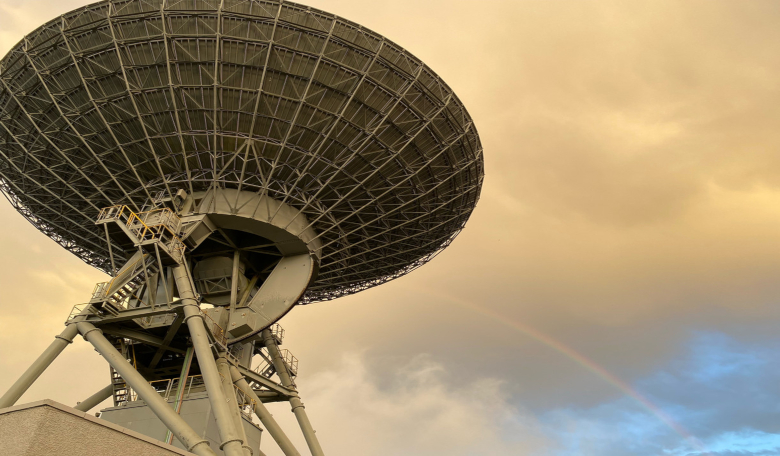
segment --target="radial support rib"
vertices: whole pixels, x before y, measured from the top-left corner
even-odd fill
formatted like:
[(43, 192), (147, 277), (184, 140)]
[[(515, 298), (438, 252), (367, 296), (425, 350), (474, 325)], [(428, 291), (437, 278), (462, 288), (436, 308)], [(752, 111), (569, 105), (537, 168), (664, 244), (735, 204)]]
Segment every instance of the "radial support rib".
[(87, 412), (99, 404), (113, 395), (114, 390), (112, 384), (110, 384), (99, 391), (83, 401), (78, 403), (74, 408), (77, 410), (84, 412)]
[(73, 341), (74, 337), (78, 334), (78, 330), (75, 325), (68, 325), (61, 334), (55, 337), (55, 339), (49, 346), (33, 363), (0, 399), (0, 408), (5, 408), (14, 405), (18, 400), (30, 387), (51, 364), (64, 349)]
[(173, 269), (174, 278), (182, 301), (186, 324), (187, 324), (210, 402), (213, 410), (222, 443), (220, 447), (224, 452), (226, 456), (244, 456), (243, 443), (236, 429), (222, 386), (221, 378), (210, 345), (207, 331), (204, 324), (202, 315), (194, 295), (186, 266), (180, 265)]
[(207, 440), (201, 438), (171, 407), (146, 380), (113, 346), (94, 325), (84, 322), (80, 322), (73, 326), (78, 326), (78, 330), (86, 340), (92, 344), (95, 348), (120, 375), (165, 425), (189, 451), (199, 456), (216, 456), (215, 452), (211, 449)]
[[(299, 396), (296, 395), (288, 397), (293, 411), (300, 426), (312, 456), (324, 456), (324, 453), (313, 428), (305, 411), (305, 408)], [(262, 331), (264, 345), (268, 351), (276, 371), (282, 382), (282, 385), (288, 388), (295, 388), (291, 377), (274, 338), (270, 330), (266, 329)]]

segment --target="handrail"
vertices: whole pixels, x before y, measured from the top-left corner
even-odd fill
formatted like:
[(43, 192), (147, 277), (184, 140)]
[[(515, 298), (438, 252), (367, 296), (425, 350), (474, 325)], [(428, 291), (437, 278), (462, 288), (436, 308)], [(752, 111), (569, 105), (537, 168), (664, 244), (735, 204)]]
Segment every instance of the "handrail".
[(201, 314), (204, 318), (204, 322), (205, 322), (211, 325), (211, 331), (216, 340), (224, 346), (228, 345), (227, 344), (227, 340), (224, 329), (218, 324), (205, 312), (201, 312)]
[(168, 252), (177, 262), (181, 261), (186, 246), (179, 236), (178, 231), (181, 227), (181, 220), (170, 208), (155, 209), (135, 214), (127, 205), (116, 205), (101, 209), (97, 219), (96, 224), (114, 221), (123, 225), (135, 238), (136, 243), (144, 243), (152, 241), (159, 241)]
[(272, 336), (274, 336), (277, 340), (278, 338), (278, 344), (282, 342), (285, 334), (285, 330), (283, 328), (280, 324), (276, 323), (269, 328), (271, 332)]
[[(167, 379), (153, 380), (148, 382), (166, 401), (170, 399), (172, 394), (177, 388), (180, 378), (169, 378)], [(205, 390), (205, 385), (202, 379), (202, 375), (193, 375), (186, 378), (184, 387), (186, 392), (183, 394), (182, 398), (187, 398), (191, 394), (193, 387), (198, 388), (203, 386)], [(128, 386), (128, 402), (130, 402), (138, 400), (138, 395), (132, 388)], [(159, 383), (165, 385), (158, 388)]]
[(110, 288), (110, 282), (100, 282), (95, 284), (92, 294), (92, 299), (98, 299), (106, 297), (107, 293)]
[(287, 349), (281, 350), (281, 355), (284, 363), (290, 372), (291, 376), (297, 377), (298, 365), (298, 359)]
[(94, 313), (94, 307), (91, 307), (91, 303), (83, 303), (81, 304), (77, 304), (73, 306), (66, 321), (66, 323), (82, 313), (88, 306), (89, 308), (90, 306), (90, 311)]
[[(131, 265), (130, 265), (128, 277), (137, 275), (139, 268), (138, 264), (145, 260), (147, 256), (143, 255)], [(111, 289), (118, 276), (113, 277), (111, 281), (109, 282), (109, 286), (107, 291)]]

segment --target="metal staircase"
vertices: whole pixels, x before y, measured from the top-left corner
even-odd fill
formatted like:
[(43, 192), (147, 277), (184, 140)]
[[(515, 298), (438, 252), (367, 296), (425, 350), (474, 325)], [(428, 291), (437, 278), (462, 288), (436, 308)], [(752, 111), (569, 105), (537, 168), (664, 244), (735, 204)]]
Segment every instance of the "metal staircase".
[[(262, 362), (253, 370), (258, 374), (270, 379), (277, 371), (266, 348), (260, 348), (256, 353), (262, 357)], [(289, 350), (284, 349), (280, 351), (281, 358), (291, 378), (296, 378), (298, 370), (298, 360)], [(281, 345), (284, 339), (285, 331), (280, 324), (274, 324), (269, 329), (276, 345)]]
[(136, 292), (159, 272), (159, 266), (151, 255), (142, 255), (138, 254), (129, 261), (117, 274), (112, 281), (96, 284), (90, 303), (100, 309), (113, 315), (117, 315), (128, 307), (130, 300), (134, 298), (141, 302), (141, 298)]
[[(129, 401), (130, 391), (128, 386), (125, 381), (113, 367), (110, 367), (111, 379), (113, 390), (113, 398), (114, 406), (122, 405)], [(114, 348), (116, 348), (127, 360), (127, 347), (123, 338), (118, 338), (113, 341)]]

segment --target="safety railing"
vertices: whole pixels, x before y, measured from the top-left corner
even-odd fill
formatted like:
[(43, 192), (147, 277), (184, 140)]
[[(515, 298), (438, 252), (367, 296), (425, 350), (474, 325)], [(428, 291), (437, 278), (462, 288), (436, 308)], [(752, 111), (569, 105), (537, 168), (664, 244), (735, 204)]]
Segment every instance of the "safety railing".
[(254, 399), (253, 399), (246, 394), (234, 384), (233, 385), (235, 392), (237, 403), (242, 414), (244, 414), (251, 422), (252, 418), (252, 414), (256, 403)]
[(66, 323), (76, 317), (80, 315), (89, 307), (89, 314), (94, 314), (94, 309), (89, 302), (75, 305), (72, 309), (66, 321)]
[(128, 206), (124, 205), (117, 205), (104, 208), (100, 212), (96, 221), (96, 224), (109, 222), (112, 221), (126, 221), (133, 212)]
[(285, 330), (282, 328), (280, 324), (274, 324), (269, 328), (273, 337), (276, 339), (278, 344), (281, 344), (283, 340), (285, 334)]
[(101, 299), (106, 297), (109, 289), (110, 289), (110, 282), (102, 282), (96, 284), (93, 290), (92, 295), (92, 299)]
[[(167, 401), (175, 400), (180, 378), (171, 378), (151, 381), (149, 383), (161, 397)], [(206, 391), (204, 382), (201, 375), (195, 375), (193, 376), (188, 376), (185, 382), (182, 392), (182, 399), (186, 399), (192, 394), (200, 393)], [(138, 393), (131, 389), (128, 396), (130, 401), (134, 401), (138, 400)]]
[(127, 227), (134, 233), (140, 242), (146, 242), (154, 240), (158, 240), (167, 245), (173, 239), (178, 239), (178, 233), (181, 228), (181, 221), (177, 215), (167, 208), (163, 208), (145, 212), (138, 214), (132, 213), (127, 223)]
[(215, 321), (207, 314), (203, 312), (200, 313), (204, 318), (204, 322), (209, 328), (214, 337), (218, 342), (224, 346), (227, 346), (227, 339), (225, 334), (225, 330)]
[[(180, 378), (171, 378), (151, 381), (149, 383), (155, 390), (166, 402), (177, 401), (177, 395), (180, 391), (179, 386)], [(201, 375), (193, 375), (186, 378), (184, 386), (181, 390), (181, 400), (190, 398), (192, 394), (196, 394), (206, 392), (205, 383)], [(255, 405), (255, 401), (233, 384), (235, 392), (237, 404), (242, 412), (250, 419)], [(128, 388), (127, 399), (125, 402), (131, 402), (139, 400), (137, 392), (131, 388)]]
[(285, 349), (281, 351), (281, 356), (289, 370), (292, 377), (297, 376), (298, 368), (298, 359), (294, 356), (292, 354), (289, 350)]
[[(289, 350), (285, 349), (280, 351), (280, 355), (289, 373), (292, 377), (296, 377), (298, 370), (298, 360)], [(258, 366), (253, 370), (260, 375), (269, 378), (276, 373), (276, 369), (268, 356), (264, 355)]]
[(267, 359), (263, 358), (261, 362), (253, 369), (256, 373), (267, 378), (269, 378), (276, 372), (274, 367), (272, 363)]
[[(145, 306), (149, 305), (134, 293), (140, 284), (138, 281), (142, 274), (145, 281), (146, 275), (150, 275), (158, 271), (154, 263), (153, 257), (148, 255), (138, 259), (120, 274), (114, 277), (111, 281), (98, 283), (96, 284), (92, 294), (92, 300), (112, 300), (111, 304), (121, 310), (126, 308), (130, 299), (134, 299), (138, 301), (140, 305)], [(124, 286), (118, 288), (111, 294), (109, 294), (117, 280), (125, 282)]]
[(105, 208), (101, 210), (96, 221), (97, 224), (113, 221), (124, 225), (127, 230), (137, 239), (133, 240), (139, 244), (143, 244), (155, 241), (162, 245), (172, 258), (178, 262), (182, 262), (185, 245), (178, 236), (182, 223), (179, 217), (171, 210), (167, 208), (155, 209), (137, 214), (124, 204)]
[(138, 214), (138, 218), (148, 227), (153, 229), (162, 227), (169, 231), (173, 235), (177, 235), (181, 230), (182, 223), (179, 217), (171, 210), (167, 208), (162, 208), (140, 213)]

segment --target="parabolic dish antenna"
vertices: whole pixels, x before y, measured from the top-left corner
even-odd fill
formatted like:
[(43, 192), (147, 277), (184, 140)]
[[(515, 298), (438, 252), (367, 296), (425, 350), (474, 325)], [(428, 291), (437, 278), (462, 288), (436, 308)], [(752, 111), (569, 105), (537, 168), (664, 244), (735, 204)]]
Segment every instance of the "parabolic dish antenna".
[[(319, 270), (301, 303), (332, 299), (384, 283), (422, 265), (449, 243), (466, 222), (478, 199), (483, 176), (482, 148), (474, 124), (457, 96), (429, 67), (398, 45), (350, 21), (294, 3), (271, 1), (129, 1), (95, 3), (52, 20), (28, 35), (0, 61), (0, 169), (3, 191), (16, 208), (41, 231), (94, 267), (110, 272), (109, 252), (94, 217), (105, 206), (125, 205), (137, 212), (161, 193), (170, 201), (180, 189), (197, 196), (212, 189), (228, 189), (265, 196), (291, 210), (283, 224), (276, 212), (268, 217), (278, 225), (296, 224), (297, 233), (309, 228), (308, 250), (317, 254)], [(235, 197), (225, 199), (230, 211), (236, 209)]]
[(421, 61), (391, 41), (355, 23), (312, 8), (280, 0), (125, 0), (94, 3), (48, 22), (24, 38), (0, 62), (0, 190), (32, 225), (87, 263), (111, 275), (110, 281), (97, 284), (88, 302), (73, 307), (65, 329), (0, 400), (0, 408), (12, 406), (78, 333), (111, 364), (111, 384), (76, 407), (85, 412), (111, 396), (114, 406), (101, 411), (101, 418), (203, 456), (249, 456), (258, 447), (262, 429), (250, 421), (253, 412), (286, 456), (301, 456), (263, 404), (288, 400), (313, 456), (324, 455), (296, 388), (297, 360), (280, 346), (285, 332), (275, 323), (295, 305), (333, 299), (375, 286), (403, 275), (429, 261), (458, 235), (477, 203), (484, 175), (482, 149), (474, 123), (453, 91)]

